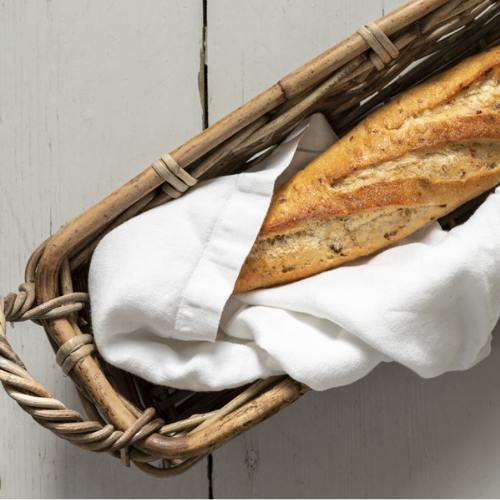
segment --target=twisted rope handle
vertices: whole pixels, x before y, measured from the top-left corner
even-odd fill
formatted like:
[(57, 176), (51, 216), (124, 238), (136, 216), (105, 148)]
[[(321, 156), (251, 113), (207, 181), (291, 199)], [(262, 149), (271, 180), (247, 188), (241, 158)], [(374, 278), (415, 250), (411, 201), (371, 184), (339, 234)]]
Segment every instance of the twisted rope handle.
[(35, 299), (35, 285), (32, 281), (31, 283), (24, 283), (19, 286), (19, 294), (9, 293), (4, 300), (4, 308), (3, 313), (7, 322), (20, 322), (30, 320), (35, 321), (45, 319), (51, 319), (67, 315), (71, 313), (80, 311), (89, 300), (88, 294), (79, 292), (65, 295), (58, 297), (32, 309)]
[[(130, 467), (131, 461), (141, 470), (155, 477), (171, 477), (183, 473), (203, 459), (206, 455), (190, 459), (166, 469), (154, 467), (148, 463), (159, 459), (143, 453), (133, 448), (134, 444), (162, 428), (168, 427), (161, 418), (151, 421), (155, 414), (155, 409), (149, 408), (142, 413), (138, 412), (137, 419), (131, 427), (124, 432), (115, 429), (113, 425), (105, 423), (100, 417), (94, 405), (86, 399), (86, 406), (94, 407), (92, 412), (98, 421), (86, 421), (78, 412), (69, 409), (31, 376), (23, 363), (12, 348), (6, 338), (7, 321), (36, 321), (70, 315), (82, 309), (89, 299), (86, 293), (70, 293), (54, 299), (32, 309), (35, 300), (34, 283), (24, 283), (19, 288), (20, 294), (0, 295), (0, 380), (7, 394), (13, 399), (43, 427), (50, 430), (59, 437), (68, 441), (77, 447), (96, 452), (107, 452), (120, 459), (125, 466)], [(76, 337), (62, 346), (58, 353), (58, 362), (64, 366), (65, 361), (76, 352), (69, 344), (76, 345), (78, 350), (83, 345), (87, 347), (88, 339), (82, 344), (73, 340), (91, 335), (85, 334)], [(84, 397), (79, 391), (79, 397)], [(91, 352), (87, 352), (81, 359)]]
[[(166, 425), (162, 418), (151, 421), (156, 411), (151, 407), (142, 412), (117, 392), (118, 396), (137, 420), (125, 433), (105, 422), (93, 402), (76, 387), (77, 393), (90, 420), (86, 421), (78, 412), (69, 409), (31, 376), (7, 340), (6, 331), (7, 322), (18, 322), (30, 320), (38, 324), (43, 320), (65, 316), (76, 334), (59, 348), (55, 359), (66, 374), (80, 361), (95, 350), (92, 335), (80, 332), (78, 313), (89, 300), (88, 294), (73, 291), (70, 262), (67, 257), (63, 260), (60, 271), (61, 290), (62, 295), (35, 308), (35, 282), (37, 265), (52, 237), (42, 243), (29, 259), (26, 269), (26, 282), (19, 287), (19, 294), (0, 295), (0, 381), (9, 396), (13, 399), (43, 427), (80, 448), (96, 452), (107, 452), (120, 459), (124, 465), (130, 466), (130, 462), (147, 474), (159, 478), (168, 478), (182, 474), (207, 457), (207, 453), (183, 461), (176, 459), (164, 459), (162, 464), (167, 464), (169, 468), (159, 468), (149, 464), (162, 458), (144, 453), (134, 446), (156, 432), (163, 436), (180, 437), (202, 430), (247, 403), (267, 387), (277, 382), (280, 377), (273, 377), (255, 382), (237, 397), (218, 410), (208, 413), (192, 416), (185, 420)], [(131, 207), (140, 210), (141, 204)], [(306, 393), (309, 388), (304, 387)]]

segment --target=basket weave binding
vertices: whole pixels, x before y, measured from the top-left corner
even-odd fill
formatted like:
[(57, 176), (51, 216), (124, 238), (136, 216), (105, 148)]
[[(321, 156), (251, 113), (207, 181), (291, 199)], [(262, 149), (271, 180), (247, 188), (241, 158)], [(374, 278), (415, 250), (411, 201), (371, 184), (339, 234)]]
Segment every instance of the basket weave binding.
[[(371, 111), (428, 77), (451, 67), (463, 59), (500, 43), (500, 4), (495, 0), (416, 0), (373, 23), (368, 23), (352, 36), (284, 78), (274, 86), (161, 159), (105, 200), (68, 223), (38, 248), (28, 262), (24, 284), (19, 287), (19, 293), (0, 297), (0, 379), (7, 393), (41, 425), (80, 448), (110, 453), (128, 467), (131, 461), (144, 472), (157, 477), (170, 477), (188, 470), (212, 451), (300, 398), (309, 388), (286, 377), (273, 377), (242, 388), (214, 393), (197, 393), (156, 386), (108, 365), (95, 349), (88, 305), (87, 276), (90, 259), (99, 241), (109, 232), (134, 216), (181, 196), (200, 180), (242, 171), (266, 157), (302, 119), (315, 112), (322, 112), (339, 136), (343, 136)], [(6, 339), (6, 322), (31, 320), (43, 326), (64, 374), (72, 378), (89, 421), (66, 407), (33, 379)], [(150, 464), (158, 459), (163, 459), (162, 468)], [(452, 226), (456, 221), (448, 216), (446, 223)], [(250, 158), (264, 151), (256, 160)]]

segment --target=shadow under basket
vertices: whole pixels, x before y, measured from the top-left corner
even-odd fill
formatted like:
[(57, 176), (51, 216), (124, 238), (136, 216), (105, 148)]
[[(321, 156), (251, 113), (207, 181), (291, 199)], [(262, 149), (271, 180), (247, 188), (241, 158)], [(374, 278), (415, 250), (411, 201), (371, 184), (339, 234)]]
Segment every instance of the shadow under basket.
[[(193, 392), (154, 385), (108, 364), (100, 357), (93, 342), (87, 282), (90, 259), (98, 243), (108, 232), (135, 216), (180, 196), (200, 180), (240, 172), (266, 157), (302, 119), (315, 112), (322, 112), (341, 138), (370, 112), (428, 77), (454, 66), (463, 59), (500, 44), (500, 6), (497, 0), (414, 0), (384, 17), (361, 28), (355, 34), (282, 79), (272, 87), (161, 159), (100, 203), (69, 222), (37, 249), (27, 264), (24, 284), (20, 286), (19, 293), (0, 297), (0, 378), (7, 393), (42, 426), (75, 445), (91, 451), (111, 453), (129, 467), (131, 461), (144, 472), (157, 477), (171, 477), (187, 470), (217, 448), (291, 404), (311, 389), (287, 377), (275, 377), (239, 388), (215, 392)], [(72, 378), (88, 418), (68, 409), (33, 378), (6, 340), (6, 322), (32, 320), (44, 328), (63, 372)], [(448, 229), (464, 221), (486, 197), (486, 193), (440, 221)]]

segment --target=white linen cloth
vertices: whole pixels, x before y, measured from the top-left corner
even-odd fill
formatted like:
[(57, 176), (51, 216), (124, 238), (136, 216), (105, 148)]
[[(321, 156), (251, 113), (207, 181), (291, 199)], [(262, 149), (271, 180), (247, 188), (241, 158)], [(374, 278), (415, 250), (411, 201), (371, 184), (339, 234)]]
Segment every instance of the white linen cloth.
[(102, 356), (112, 364), (157, 384), (192, 390), (217, 390), (236, 386), (283, 372), (319, 391), (351, 383), (367, 374), (382, 361), (397, 361), (424, 377), (433, 377), (451, 370), (465, 370), (489, 354), (491, 334), (500, 314), (500, 194), (492, 194), (466, 224), (444, 233), (436, 221), (382, 252), (292, 284), (230, 296), (241, 267), (254, 242), (268, 208), (274, 187), (285, 181), (335, 141), (335, 135), (322, 115), (317, 114), (304, 121), (270, 156), (250, 172), (202, 182), (179, 199), (134, 218), (108, 234), (95, 250), (90, 269), (89, 283), (95, 339)]

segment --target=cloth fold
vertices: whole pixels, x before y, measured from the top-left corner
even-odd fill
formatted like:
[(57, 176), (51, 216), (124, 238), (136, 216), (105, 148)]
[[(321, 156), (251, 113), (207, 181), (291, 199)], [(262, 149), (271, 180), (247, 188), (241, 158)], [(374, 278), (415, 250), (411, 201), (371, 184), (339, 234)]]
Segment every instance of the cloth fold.
[(434, 377), (447, 371), (467, 369), (489, 353), (491, 332), (500, 316), (500, 194), (492, 194), (467, 223), (445, 233), (436, 221), (383, 251), (305, 280), (283, 286), (230, 296), (242, 265), (257, 236), (275, 188), (299, 171), (337, 139), (324, 117), (317, 113), (300, 124), (270, 156), (248, 172), (202, 182), (181, 198), (132, 219), (107, 235), (96, 249), (91, 263), (89, 283), (95, 339), (100, 352), (108, 362), (157, 384), (192, 390), (216, 390), (237, 386), (272, 375), (285, 373), (319, 391), (350, 383), (369, 373), (379, 362), (397, 361), (424, 377)]

